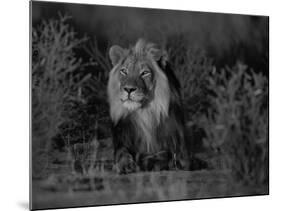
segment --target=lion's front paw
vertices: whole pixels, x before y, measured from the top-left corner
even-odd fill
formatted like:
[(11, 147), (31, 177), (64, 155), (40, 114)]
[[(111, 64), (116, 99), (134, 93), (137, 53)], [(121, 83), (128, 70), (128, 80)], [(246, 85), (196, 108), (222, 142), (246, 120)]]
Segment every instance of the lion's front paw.
[(121, 157), (117, 163), (116, 164), (116, 171), (120, 174), (126, 174), (136, 172), (137, 168), (137, 167), (136, 163), (131, 155), (128, 155)]

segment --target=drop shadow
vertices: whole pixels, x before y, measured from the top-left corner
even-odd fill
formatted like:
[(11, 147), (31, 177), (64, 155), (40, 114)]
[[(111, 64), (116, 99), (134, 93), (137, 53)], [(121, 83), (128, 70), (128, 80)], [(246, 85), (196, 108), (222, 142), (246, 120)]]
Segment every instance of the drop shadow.
[(29, 203), (27, 202), (18, 202), (18, 206), (25, 210), (29, 210)]

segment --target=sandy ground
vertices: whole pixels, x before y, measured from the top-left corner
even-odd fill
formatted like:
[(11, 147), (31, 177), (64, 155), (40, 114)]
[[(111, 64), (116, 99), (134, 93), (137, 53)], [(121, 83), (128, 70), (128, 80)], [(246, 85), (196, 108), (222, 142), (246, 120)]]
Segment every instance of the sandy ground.
[(126, 175), (118, 175), (112, 172), (105, 171), (94, 172), (90, 175), (86, 176), (58, 174), (49, 176), (46, 180), (34, 180), (32, 189), (33, 193), (33, 200), (32, 198), (33, 209), (68, 207), (96, 205), (123, 204), (129, 203), (148, 202), (176, 200), (182, 200), (219, 197), (225, 197), (246, 195), (267, 194), (268, 192), (267, 187), (253, 187), (232, 182), (229, 172), (213, 171), (202, 170), (204, 171), (172, 171), (150, 172), (138, 173)]

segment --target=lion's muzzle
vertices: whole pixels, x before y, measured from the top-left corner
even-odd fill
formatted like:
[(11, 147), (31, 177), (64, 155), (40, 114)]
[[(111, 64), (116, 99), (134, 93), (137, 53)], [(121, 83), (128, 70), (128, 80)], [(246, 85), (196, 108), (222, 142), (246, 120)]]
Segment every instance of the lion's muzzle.
[(143, 98), (143, 94), (141, 93), (139, 93), (139, 89), (137, 87), (131, 86), (127, 86), (123, 87), (121, 95), (121, 100), (124, 107), (131, 111), (133, 111), (141, 107), (141, 102)]

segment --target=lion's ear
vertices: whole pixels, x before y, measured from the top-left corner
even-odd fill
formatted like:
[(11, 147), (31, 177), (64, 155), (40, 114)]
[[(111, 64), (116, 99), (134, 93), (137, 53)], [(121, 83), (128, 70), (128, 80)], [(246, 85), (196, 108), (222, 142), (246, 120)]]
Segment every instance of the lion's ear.
[(124, 59), (125, 53), (125, 49), (124, 49), (117, 45), (115, 45), (111, 47), (109, 51), (109, 53), (110, 59), (114, 67), (123, 57)]
[(165, 67), (168, 61), (168, 54), (166, 50), (162, 50), (162, 52), (161, 56), (160, 61), (163, 67)]
[(149, 51), (155, 61), (160, 62), (160, 64), (164, 67), (166, 66), (168, 59), (168, 54), (166, 50), (161, 50), (157, 48), (151, 48)]

